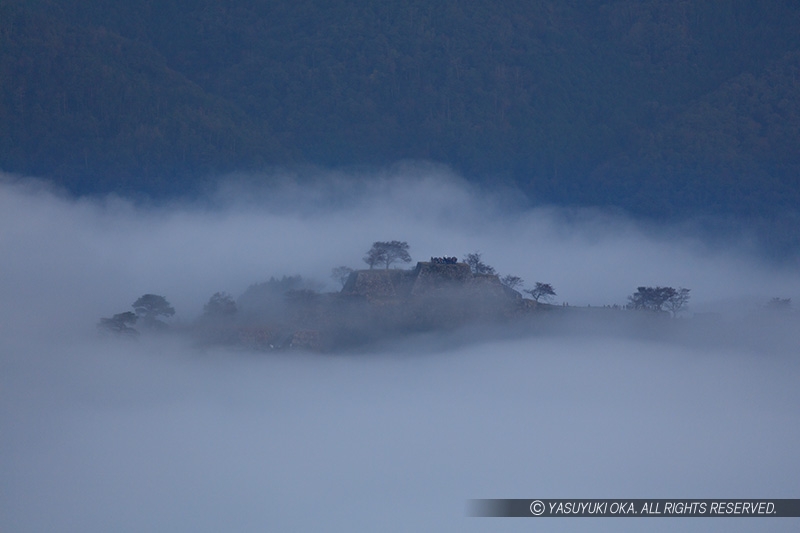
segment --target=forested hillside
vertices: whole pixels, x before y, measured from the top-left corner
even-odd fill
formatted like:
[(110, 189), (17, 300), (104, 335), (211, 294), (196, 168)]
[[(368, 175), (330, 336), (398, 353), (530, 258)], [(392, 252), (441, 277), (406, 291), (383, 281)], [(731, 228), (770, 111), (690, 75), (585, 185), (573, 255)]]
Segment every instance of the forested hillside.
[(133, 191), (159, 195), (189, 191), (206, 177), (234, 170), (259, 170), (274, 165), (386, 165), (402, 159), (423, 159), (446, 163), (478, 183), (500, 178), (519, 185), (533, 201), (580, 205), (612, 205), (650, 216), (709, 213), (762, 217), (800, 207), (800, 4), (793, 1), (732, 0), (727, 2), (628, 0), (397, 1), (393, 2), (297, 0), (290, 1), (174, 0), (0, 0), (0, 170), (48, 176), (75, 192)]

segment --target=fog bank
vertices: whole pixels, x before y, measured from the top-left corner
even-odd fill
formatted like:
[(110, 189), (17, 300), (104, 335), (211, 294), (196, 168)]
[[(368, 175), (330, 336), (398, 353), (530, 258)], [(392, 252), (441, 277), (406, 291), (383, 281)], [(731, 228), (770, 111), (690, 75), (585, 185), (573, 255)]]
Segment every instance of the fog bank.
[[(763, 306), (772, 297), (800, 299), (799, 273), (761, 260), (745, 239), (712, 245), (685, 228), (646, 228), (621, 216), (593, 210), (522, 209), (511, 190), (493, 194), (475, 190), (438, 168), (372, 176), (325, 176), (313, 185), (288, 178), (271, 191), (234, 179), (202, 200), (143, 206), (121, 198), (77, 199), (61, 196), (39, 182), (6, 178), (0, 192), (0, 531), (401, 531), (658, 530), (795, 531), (799, 519), (683, 519), (527, 520), (467, 518), (464, 505), (468, 498), (800, 498), (800, 406), (797, 313), (769, 314)], [(372, 241), (408, 240), (414, 260), (478, 251), (500, 273), (553, 284), (561, 301), (573, 306), (622, 304), (640, 284), (691, 287), (690, 311), (670, 335), (650, 336), (592, 321), (590, 327), (485, 336), (475, 331), (415, 337), (370, 350), (339, 354), (257, 353), (224, 348), (200, 349), (179, 336), (143, 337), (135, 341), (97, 338), (94, 327), (100, 317), (127, 310), (144, 293), (164, 294), (177, 310), (173, 329), (196, 319), (211, 294), (224, 290), (238, 297), (250, 284), (295, 273), (335, 288), (329, 271), (340, 264), (358, 268)]]

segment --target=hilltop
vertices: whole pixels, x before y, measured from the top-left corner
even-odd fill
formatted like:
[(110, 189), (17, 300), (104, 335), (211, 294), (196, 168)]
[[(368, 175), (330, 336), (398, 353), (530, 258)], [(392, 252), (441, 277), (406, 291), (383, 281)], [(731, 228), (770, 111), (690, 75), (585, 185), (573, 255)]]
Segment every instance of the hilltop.
[(237, 342), (264, 349), (301, 348), (316, 350), (329, 350), (412, 333), (455, 329), (471, 323), (490, 324), (504, 322), (536, 309), (536, 303), (522, 298), (521, 294), (503, 285), (497, 275), (474, 274), (466, 263), (448, 264), (418, 262), (413, 269), (366, 269), (352, 272), (340, 292), (321, 294), (302, 289), (287, 292), (277, 314), (275, 304), (268, 303), (259, 310), (244, 311), (237, 321), (229, 323), (223, 330), (215, 330), (213, 334), (229, 340), (239, 335)]

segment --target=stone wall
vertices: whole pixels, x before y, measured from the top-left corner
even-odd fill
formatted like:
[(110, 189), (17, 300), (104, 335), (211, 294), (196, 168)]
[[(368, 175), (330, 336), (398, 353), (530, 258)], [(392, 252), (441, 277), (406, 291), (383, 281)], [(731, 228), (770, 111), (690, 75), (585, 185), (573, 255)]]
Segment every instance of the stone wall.
[(355, 271), (351, 274), (341, 292), (345, 295), (352, 295), (364, 297), (371, 301), (382, 300), (403, 300), (434, 297), (438, 294), (449, 294), (459, 292), (466, 296), (504, 301), (521, 299), (521, 294), (504, 286), (496, 275), (473, 274), (466, 263), (446, 264), (419, 261), (413, 270), (389, 269), (376, 269)]

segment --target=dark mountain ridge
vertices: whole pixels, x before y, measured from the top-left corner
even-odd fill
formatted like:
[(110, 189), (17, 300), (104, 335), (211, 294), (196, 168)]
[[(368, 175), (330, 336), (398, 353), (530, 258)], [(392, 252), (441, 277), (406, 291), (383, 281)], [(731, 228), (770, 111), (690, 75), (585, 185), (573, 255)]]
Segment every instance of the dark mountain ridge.
[(688, 1), (488, 2), (477, 0), (435, 5), (417, 0), (383, 3), (355, 0), (340, 2), (129, 1), (4, 0), (0, 6), (0, 170), (48, 177), (77, 194), (114, 191), (174, 195), (193, 190), (209, 176), (288, 165), (386, 165), (405, 158), (445, 163), (475, 182), (501, 179), (525, 192), (533, 203), (617, 206), (634, 214), (661, 217), (710, 213), (755, 218), (795, 212), (800, 204), (800, 83), (800, 6), (796, 2), (740, 0), (718, 4)]

